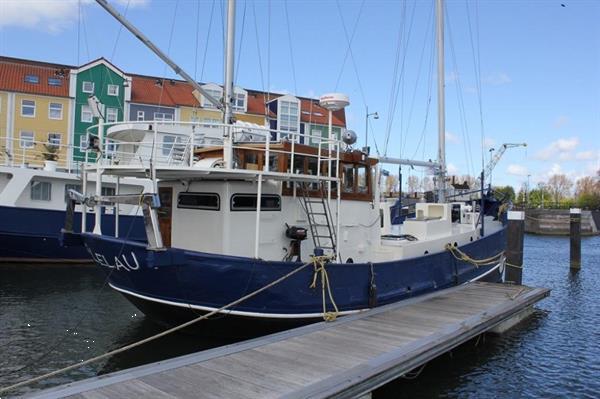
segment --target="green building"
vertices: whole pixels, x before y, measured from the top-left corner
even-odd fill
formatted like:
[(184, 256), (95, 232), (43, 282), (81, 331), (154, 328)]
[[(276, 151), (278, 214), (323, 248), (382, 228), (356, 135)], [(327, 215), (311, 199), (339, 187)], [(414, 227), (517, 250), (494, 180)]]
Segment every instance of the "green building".
[[(111, 123), (123, 120), (128, 113), (128, 105), (131, 98), (131, 78), (126, 75), (103, 57), (70, 71), (70, 82), (69, 93), (70, 97), (75, 99), (73, 133), (72, 141), (74, 145), (72, 159), (75, 163), (85, 160), (85, 149), (88, 145), (87, 129), (91, 126), (96, 125), (98, 121), (88, 103), (88, 98), (95, 95), (103, 106), (102, 112), (106, 123)], [(93, 161), (94, 155), (91, 151), (88, 155)], [(94, 130), (94, 134), (98, 133)]]

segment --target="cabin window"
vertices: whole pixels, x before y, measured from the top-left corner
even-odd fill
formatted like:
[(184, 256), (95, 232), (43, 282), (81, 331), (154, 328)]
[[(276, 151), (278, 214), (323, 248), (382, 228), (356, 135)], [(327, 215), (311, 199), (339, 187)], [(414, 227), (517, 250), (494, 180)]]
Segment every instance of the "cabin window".
[(39, 181), (32, 181), (31, 186), (31, 200), (44, 201), (51, 201), (51, 183), (47, 182)]
[(22, 100), (21, 105), (21, 116), (30, 117), (35, 117), (36, 108), (36, 104), (34, 100)]
[[(257, 194), (234, 194), (231, 198), (231, 211), (255, 211), (257, 208)], [(281, 199), (279, 195), (263, 194), (261, 197), (261, 211), (281, 211)]]
[(118, 96), (119, 92), (119, 85), (109, 84), (107, 88), (107, 94), (110, 96)]
[(116, 108), (106, 108), (106, 122), (108, 123), (112, 123), (117, 122), (118, 118), (118, 109)]
[(112, 187), (108, 187), (104, 186), (105, 187), (101, 187), (101, 195), (104, 196), (115, 196), (116, 194), (116, 188)]
[(368, 191), (368, 179), (367, 170), (366, 166), (362, 165), (358, 165), (357, 168), (357, 188), (358, 192), (363, 193), (369, 192)]
[(55, 103), (51, 102), (50, 104), (49, 102), (49, 119), (62, 120), (63, 118), (63, 105), (60, 103)]
[(180, 208), (192, 209), (211, 210), (220, 210), (220, 198), (218, 194), (214, 193), (202, 193), (184, 192), (179, 194), (178, 199), (177, 207)]
[(94, 91), (94, 82), (84, 81), (82, 84), (82, 91), (85, 93), (93, 93)]
[(344, 164), (343, 166), (342, 164), (343, 170), (343, 174), (342, 178), (343, 180), (343, 184), (342, 188), (344, 192), (353, 192), (354, 190), (354, 165), (350, 165)]
[(69, 190), (73, 190), (77, 192), (82, 193), (82, 186), (78, 184), (66, 184), (65, 187), (64, 198), (65, 196), (65, 201), (66, 203), (69, 199)]

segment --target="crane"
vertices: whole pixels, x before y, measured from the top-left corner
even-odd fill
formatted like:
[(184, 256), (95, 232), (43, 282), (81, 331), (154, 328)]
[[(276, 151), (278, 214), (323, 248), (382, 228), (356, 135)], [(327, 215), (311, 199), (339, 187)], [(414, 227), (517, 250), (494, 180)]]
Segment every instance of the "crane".
[(485, 168), (484, 171), (484, 181), (488, 181), (491, 175), (492, 171), (499, 161), (503, 155), (505, 151), (509, 148), (523, 147), (527, 147), (527, 143), (503, 143), (499, 148)]

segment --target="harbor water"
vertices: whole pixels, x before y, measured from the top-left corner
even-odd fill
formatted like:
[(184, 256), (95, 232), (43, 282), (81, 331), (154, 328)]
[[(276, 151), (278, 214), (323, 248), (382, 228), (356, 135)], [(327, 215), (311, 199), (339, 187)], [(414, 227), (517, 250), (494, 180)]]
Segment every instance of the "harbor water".
[[(533, 316), (502, 336), (486, 335), (467, 343), (408, 375), (376, 391), (373, 397), (386, 398), (456, 397), (465, 398), (526, 397), (567, 397), (596, 398), (600, 396), (600, 261), (600, 236), (582, 239), (582, 270), (575, 272), (569, 270), (569, 239), (565, 237), (544, 237), (527, 235), (525, 239), (525, 265), (523, 279), (526, 285), (552, 288), (551, 296), (538, 304)], [(90, 265), (6, 265), (0, 265), (0, 387), (43, 374), (101, 354), (160, 332), (163, 328), (150, 322), (135, 308), (108, 286), (101, 271)], [(217, 337), (200, 339), (189, 334), (174, 334), (111, 358), (11, 392), (8, 396), (30, 393), (41, 389), (230, 343), (228, 339)]]

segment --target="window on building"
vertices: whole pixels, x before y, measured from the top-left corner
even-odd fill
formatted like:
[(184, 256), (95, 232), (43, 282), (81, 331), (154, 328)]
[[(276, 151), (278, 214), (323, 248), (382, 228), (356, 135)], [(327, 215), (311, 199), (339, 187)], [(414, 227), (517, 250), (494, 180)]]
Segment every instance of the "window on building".
[(89, 144), (88, 139), (88, 135), (86, 134), (84, 134), (80, 136), (80, 143), (79, 147), (80, 151), (86, 151), (88, 148)]
[(59, 133), (49, 133), (48, 136), (48, 142), (50, 145), (59, 146), (61, 145), (61, 136), (63, 136)]
[(82, 91), (85, 93), (93, 93), (94, 91), (94, 82), (84, 81), (82, 85)]
[[(205, 91), (211, 96), (216, 99), (220, 102), (222, 102), (223, 93), (222, 90), (211, 88), (204, 88)], [(205, 108), (213, 109), (217, 109), (217, 107), (204, 96), (203, 95), (203, 99), (202, 106)]]
[(29, 74), (25, 75), (24, 81), (27, 83), (38, 84), (39, 82), (39, 76), (34, 74)]
[(283, 100), (279, 102), (279, 108), (278, 112), (279, 124), (279, 130), (286, 132), (297, 133), (299, 128), (299, 103), (294, 101), (287, 101)]
[(65, 202), (67, 202), (69, 198), (69, 190), (72, 190), (82, 193), (82, 186), (78, 184), (66, 184), (65, 187), (64, 196)]
[(318, 129), (312, 129), (311, 132), (311, 143), (315, 144), (319, 144), (322, 140), (323, 134), (322, 130)]
[(21, 115), (27, 117), (35, 117), (36, 109), (36, 104), (34, 100), (22, 100), (21, 105)]
[(51, 188), (52, 186), (50, 182), (38, 181), (33, 180), (31, 183), (31, 195), (30, 193), (31, 200), (44, 201), (51, 201)]
[(173, 115), (168, 113), (161, 113), (155, 112), (154, 115), (154, 120), (157, 121), (163, 121), (161, 122), (169, 121), (173, 121)]
[(106, 140), (105, 145), (105, 149), (106, 155), (110, 157), (115, 155), (117, 148), (117, 143), (111, 140)]
[(145, 112), (143, 111), (137, 111), (137, 121), (144, 121), (145, 119)]
[[(231, 211), (255, 211), (257, 208), (257, 194), (234, 194), (231, 198)], [(266, 194), (261, 195), (261, 211), (281, 211), (281, 199), (279, 195)]]
[(62, 86), (62, 79), (55, 77), (48, 77), (48, 85), (51, 86)]
[(245, 111), (246, 94), (244, 93), (234, 93), (233, 109), (239, 111)]
[(194, 209), (209, 210), (220, 210), (220, 198), (218, 194), (214, 193), (201, 193), (185, 192), (178, 195), (178, 200), (177, 207), (180, 208)]
[(119, 92), (119, 85), (109, 84), (107, 88), (107, 94), (110, 96), (118, 96)]
[(118, 118), (118, 109), (116, 108), (112, 108), (108, 107), (107, 109), (106, 107), (106, 122), (108, 123), (112, 123), (117, 122)]
[(55, 103), (51, 102), (50, 104), (49, 102), (49, 119), (53, 119), (60, 120), (63, 118), (63, 105), (60, 103)]
[(90, 123), (94, 122), (93, 121), (93, 114), (90, 106), (86, 105), (82, 105), (81, 110), (81, 122)]
[(32, 148), (35, 146), (34, 139), (34, 133), (30, 131), (21, 131), (20, 134), (20, 147), (23, 148)]
[(169, 135), (165, 135), (164, 137), (163, 135), (162, 151), (162, 155), (167, 156), (170, 154), (174, 146), (177, 141), (177, 137), (175, 136)]

